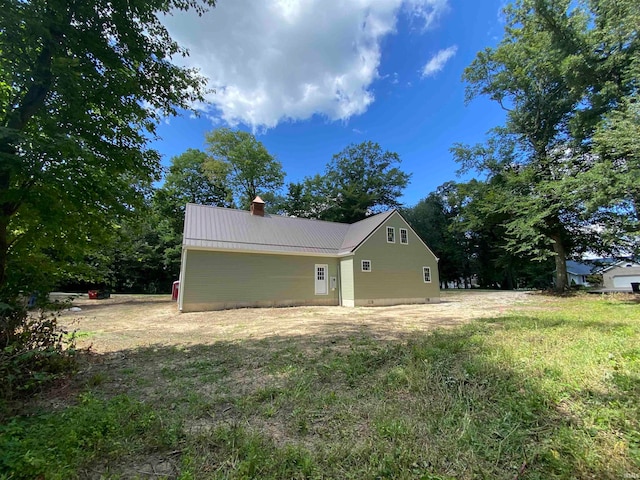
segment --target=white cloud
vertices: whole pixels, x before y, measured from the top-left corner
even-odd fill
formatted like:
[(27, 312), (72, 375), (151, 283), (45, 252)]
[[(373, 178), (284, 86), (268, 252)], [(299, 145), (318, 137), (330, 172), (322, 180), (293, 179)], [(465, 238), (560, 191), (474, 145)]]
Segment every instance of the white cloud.
[(405, 4), (407, 8), (413, 16), (423, 20), (423, 30), (427, 30), (435, 24), (442, 14), (446, 12), (449, 8), (448, 4), (448, 0), (433, 0), (429, 1), (415, 0), (406, 0)]
[(449, 60), (456, 54), (457, 50), (457, 46), (454, 45), (446, 49), (441, 50), (436, 53), (427, 63), (424, 67), (422, 71), (422, 76), (427, 77), (432, 76), (441, 71)]
[(282, 121), (307, 119), (316, 114), (331, 120), (345, 120), (365, 112), (375, 98), (370, 86), (378, 76), (381, 54), (381, 42), (384, 37), (395, 32), (398, 15), (402, 10), (428, 29), (447, 8), (447, 0), (351, 0), (347, 1), (295, 0), (219, 0), (217, 7), (200, 18), (193, 13), (179, 12), (163, 20), (173, 37), (191, 52), (186, 59), (173, 59), (191, 67), (197, 67), (209, 80), (209, 86), (217, 91), (206, 96), (211, 105), (199, 107), (209, 115), (214, 116), (231, 125), (243, 123), (255, 129), (272, 128)]

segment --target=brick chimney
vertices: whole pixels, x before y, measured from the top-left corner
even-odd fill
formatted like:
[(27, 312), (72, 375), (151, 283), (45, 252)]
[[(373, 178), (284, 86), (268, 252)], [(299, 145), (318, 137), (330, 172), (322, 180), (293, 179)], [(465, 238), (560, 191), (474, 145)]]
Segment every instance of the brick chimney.
[(250, 207), (250, 211), (252, 215), (264, 217), (264, 210), (265, 202), (258, 196), (256, 196), (256, 197), (251, 203)]

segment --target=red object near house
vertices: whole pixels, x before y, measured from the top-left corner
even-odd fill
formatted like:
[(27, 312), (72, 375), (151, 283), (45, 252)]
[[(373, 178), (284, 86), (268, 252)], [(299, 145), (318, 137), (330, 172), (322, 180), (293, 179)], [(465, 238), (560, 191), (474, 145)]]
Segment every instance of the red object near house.
[(172, 300), (174, 301), (178, 301), (179, 287), (180, 282), (178, 281), (174, 281), (172, 285)]
[(89, 289), (88, 294), (89, 299), (98, 299), (98, 291), (96, 290), (90, 290)]

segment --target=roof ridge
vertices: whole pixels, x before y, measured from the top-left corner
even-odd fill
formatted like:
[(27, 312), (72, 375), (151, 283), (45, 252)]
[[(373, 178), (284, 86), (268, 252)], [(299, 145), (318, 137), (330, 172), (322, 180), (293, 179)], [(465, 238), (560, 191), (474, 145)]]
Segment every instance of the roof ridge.
[(187, 202), (187, 206), (191, 205), (192, 206), (199, 207), (216, 209), (229, 210), (233, 211), (250, 213), (250, 211), (248, 210), (241, 209), (228, 207), (224, 207), (213, 205), (208, 205), (195, 203), (191, 202)]

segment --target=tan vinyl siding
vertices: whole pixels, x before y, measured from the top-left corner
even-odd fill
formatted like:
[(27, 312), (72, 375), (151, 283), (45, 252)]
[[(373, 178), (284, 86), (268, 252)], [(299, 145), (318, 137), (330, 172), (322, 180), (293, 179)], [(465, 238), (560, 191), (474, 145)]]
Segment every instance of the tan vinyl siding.
[[(357, 249), (353, 258), (354, 264), (359, 266), (362, 259), (371, 260), (371, 272), (362, 272), (360, 268), (354, 268), (355, 305), (382, 305), (439, 301), (439, 281), (437, 260), (405, 222), (400, 215), (394, 213)], [(400, 228), (407, 228), (408, 244), (401, 244), (397, 237), (395, 243), (387, 243), (387, 227), (394, 227), (397, 236)], [(424, 283), (423, 267), (431, 267), (431, 283)]]
[(183, 282), (181, 286), (183, 291), (182, 308), (183, 312), (255, 306), (318, 305), (338, 305), (338, 290), (331, 290), (329, 284), (328, 295), (315, 295), (315, 264), (328, 264), (328, 277), (336, 277), (338, 260), (333, 258), (300, 256), (225, 252), (187, 249)]
[(342, 305), (347, 306), (354, 306), (354, 284), (353, 261), (353, 257), (341, 259), (340, 264), (340, 286), (342, 290)]

